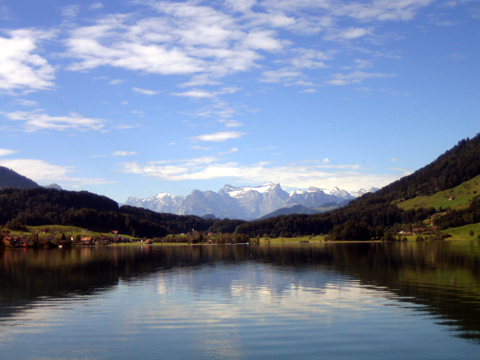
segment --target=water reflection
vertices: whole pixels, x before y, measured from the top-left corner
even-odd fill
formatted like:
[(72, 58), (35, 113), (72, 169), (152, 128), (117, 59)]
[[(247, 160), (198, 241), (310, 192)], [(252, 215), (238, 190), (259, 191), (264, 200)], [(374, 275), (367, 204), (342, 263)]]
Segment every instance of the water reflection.
[[(322, 331), (323, 340), (342, 348), (342, 340), (358, 346), (357, 351), (361, 351), (363, 341), (372, 334), (365, 334), (365, 318), (376, 324), (375, 337), (387, 336), (381, 331), (404, 326), (405, 317), (392, 317), (394, 313), (417, 313), (430, 321), (420, 325), (440, 324), (453, 335), (478, 343), (480, 339), (480, 246), (478, 242), (464, 243), (440, 243), (378, 243), (287, 246), (210, 246), (146, 247), (134, 248), (116, 247), (45, 251), (17, 250), (0, 253), (0, 332), (6, 336), (18, 336), (5, 326), (27, 326), (30, 332), (67, 325), (61, 319), (76, 319), (76, 327), (84, 326), (83, 342), (95, 344), (95, 336), (100, 336), (91, 323), (83, 323), (82, 316), (92, 316), (105, 327), (101, 331), (115, 333), (114, 343), (137, 336), (133, 351), (147, 345), (151, 333), (181, 331), (193, 348), (201, 348), (206, 357), (228, 358), (262, 357), (262, 344), (282, 340), (282, 355), (287, 345), (295, 339), (295, 343), (309, 340), (308, 330)], [(70, 351), (85, 351), (87, 358), (94, 352), (112, 352), (100, 346), (84, 348), (71, 345)], [(183, 357), (181, 341), (177, 348), (169, 348), (173, 356)], [(276, 348), (274, 344), (266, 355), (274, 357)], [(250, 332), (241, 325), (245, 323), (257, 330)], [(327, 331), (316, 328), (320, 322)], [(290, 335), (283, 334), (287, 326)]]

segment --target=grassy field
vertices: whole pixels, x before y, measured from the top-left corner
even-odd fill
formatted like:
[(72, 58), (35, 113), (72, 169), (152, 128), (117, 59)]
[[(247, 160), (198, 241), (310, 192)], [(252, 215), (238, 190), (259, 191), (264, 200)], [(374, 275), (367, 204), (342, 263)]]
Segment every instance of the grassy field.
[[(85, 232), (84, 233), (83, 228), (73, 226), (55, 225), (45, 225), (41, 226), (27, 226), (28, 232), (22, 231), (16, 231), (12, 230), (11, 233), (14, 235), (21, 235), (34, 233), (43, 229), (49, 229), (49, 233), (44, 233), (46, 234), (39, 233), (39, 238), (41, 238), (53, 235), (59, 235), (64, 234), (68, 237), (84, 236), (89, 237), (87, 236), (97, 237), (95, 236), (106, 237), (113, 237), (113, 234), (109, 233), (105, 233), (89, 231)], [(119, 234), (118, 237), (126, 237), (130, 239), (133, 237), (132, 236)]]
[[(480, 195), (480, 176), (478, 176), (466, 182), (465, 182), (454, 188), (442, 191), (429, 196), (421, 196), (395, 204), (400, 208), (406, 210), (421, 207), (434, 207), (438, 210), (440, 206), (443, 208), (459, 209), (466, 208), (470, 200), (476, 196)], [(453, 195), (454, 199), (449, 200)]]
[[(451, 228), (443, 231), (445, 233), (451, 234), (453, 236), (447, 239), (449, 240), (473, 240), (478, 239), (478, 235), (480, 234), (480, 223), (476, 223), (478, 224), (471, 224), (460, 227), (455, 228)], [(472, 230), (473, 232), (473, 236), (469, 234)]]
[[(68, 237), (87, 236), (97, 237), (98, 236), (111, 237), (114, 235), (110, 233), (88, 232), (83, 232), (82, 228), (71, 226), (54, 225), (50, 226), (34, 226), (28, 227), (29, 232), (16, 231), (12, 231), (12, 234), (17, 235), (35, 233), (35, 231), (49, 228), (50, 233), (46, 234), (39, 234), (40, 239), (41, 238), (53, 235), (59, 235), (64, 234)], [(286, 238), (260, 238), (260, 245), (267, 245), (290, 244), (299, 243), (306, 243), (313, 244), (324, 243), (327, 241), (325, 235), (309, 236), (307, 235), (302, 237)], [(480, 233), (480, 223), (477, 223), (457, 228), (452, 228), (442, 232), (446, 233), (453, 235), (445, 240), (477, 240)], [(170, 245), (178, 245), (176, 246), (189, 245), (186, 243), (180, 243), (168, 242), (166, 243), (154, 243), (153, 246)], [(113, 246), (136, 246), (143, 245), (142, 243), (120, 243)], [(418, 235), (406, 236), (407, 241), (415, 241)], [(123, 235), (119, 234), (120, 237), (132, 238), (131, 236)], [(423, 236), (427, 240), (428, 236)], [(251, 239), (252, 244), (255, 239)], [(473, 231), (473, 235), (469, 234)]]

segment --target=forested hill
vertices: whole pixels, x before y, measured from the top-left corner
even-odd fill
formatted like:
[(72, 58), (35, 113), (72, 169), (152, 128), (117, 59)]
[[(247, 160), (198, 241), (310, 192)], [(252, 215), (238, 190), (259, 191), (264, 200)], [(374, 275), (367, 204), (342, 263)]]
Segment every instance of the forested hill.
[(25, 189), (36, 188), (40, 186), (32, 180), (26, 177), (19, 174), (12, 170), (2, 166), (0, 166), (0, 189), (10, 188)]
[(401, 179), (383, 188), (375, 193), (374, 197), (390, 200), (409, 199), (421, 195), (431, 195), (437, 192), (455, 187), (468, 180), (480, 174), (480, 134), (478, 134), (472, 139), (461, 140), (457, 145), (440, 156), (436, 160), (412, 174)]
[(168, 233), (187, 233), (193, 229), (199, 231), (211, 231), (234, 232), (236, 226), (244, 222), (237, 220), (223, 220), (203, 219), (197, 216), (189, 215), (185, 216), (171, 214), (157, 213), (149, 210), (125, 206), (119, 207), (115, 201), (103, 196), (83, 191), (66, 191), (39, 187), (32, 189), (15, 189), (11, 188), (0, 190), (0, 224), (16, 227), (48, 225), (73, 225), (99, 231), (106, 231), (117, 230), (124, 234), (149, 237), (164, 236)]
[(53, 189), (48, 189), (38, 188), (21, 190), (12, 188), (0, 190), (0, 224), (4, 224), (10, 220), (21, 217), (21, 221), (29, 225), (42, 225), (41, 221), (45, 220), (48, 223), (55, 223), (58, 217), (62, 215), (70, 209), (81, 209), (83, 208), (94, 209), (98, 211), (118, 211), (118, 204), (109, 198), (84, 191), (77, 192), (73, 191), (61, 191)]
[(435, 209), (431, 208), (427, 209), (419, 208), (404, 211), (392, 203), (396, 200), (408, 199), (421, 195), (430, 195), (442, 190), (450, 189), (480, 174), (480, 133), (472, 139), (466, 139), (461, 141), (454, 147), (420, 170), (393, 183), (374, 193), (367, 194), (353, 201), (343, 208), (322, 214), (310, 215), (294, 215), (280, 216), (264, 220), (250, 222), (237, 227), (237, 232), (254, 236), (266, 234), (270, 236), (291, 236), (297, 234), (309, 235), (313, 233), (317, 234), (330, 232), (337, 225), (344, 224), (348, 221), (360, 222), (371, 228), (379, 227), (386, 228), (393, 227), (394, 224), (412, 224), (425, 219), (435, 213)]

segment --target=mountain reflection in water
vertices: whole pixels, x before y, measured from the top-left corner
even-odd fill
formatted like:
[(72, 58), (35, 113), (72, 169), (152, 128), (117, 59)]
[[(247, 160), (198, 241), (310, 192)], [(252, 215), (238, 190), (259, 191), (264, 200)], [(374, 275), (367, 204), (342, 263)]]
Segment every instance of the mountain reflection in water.
[[(419, 313), (456, 337), (464, 338), (472, 346), (480, 345), (480, 242), (472, 242), (376, 243), (266, 246), (176, 246), (81, 248), (69, 250), (34, 251), (30, 249), (0, 252), (0, 334), (9, 334), (8, 326), (29, 324), (27, 320), (38, 307), (62, 304), (61, 309), (67, 309), (78, 300), (82, 303), (131, 301), (126, 297), (142, 291), (142, 284), (154, 284), (156, 293), (163, 299), (158, 309), (151, 306), (160, 299), (145, 300), (145, 314), (134, 306), (132, 310), (153, 331), (167, 331), (168, 326), (175, 328), (185, 321), (184, 328), (192, 329), (210, 321), (224, 326), (217, 340), (206, 339), (202, 346), (210, 349), (205, 357), (222, 358), (234, 357), (230, 351), (224, 356), (218, 352), (223, 347), (216, 343), (237, 324), (224, 324), (222, 316), (227, 317), (232, 310), (229, 305), (237, 306), (236, 316), (246, 321), (278, 305), (292, 320), (287, 320), (288, 332), (301, 330), (300, 321), (308, 322), (313, 306), (318, 313), (332, 306), (355, 319), (353, 304), (363, 311), (378, 311), (378, 307), (371, 307), (369, 298), (384, 304)], [(264, 354), (261, 346), (256, 348), (254, 338), (248, 348), (235, 348), (244, 355), (239, 357), (275, 355), (276, 344)], [(160, 316), (159, 311), (164, 311), (161, 324), (152, 325), (154, 316)], [(329, 324), (342, 319), (326, 319), (332, 314), (323, 313), (324, 320)], [(0, 349), (8, 353), (9, 347), (0, 341)], [(83, 359), (97, 356), (87, 352)], [(268, 343), (269, 339), (266, 334), (260, 341)], [(110, 358), (107, 352), (98, 358)], [(183, 289), (181, 294), (173, 295), (178, 289)], [(103, 305), (107, 309), (114, 309), (113, 305)], [(182, 358), (186, 354), (170, 354)], [(281, 340), (288, 343), (289, 335)], [(270, 322), (278, 321), (271, 315)], [(346, 321), (346, 327), (355, 325)], [(187, 318), (181, 316), (189, 311)]]

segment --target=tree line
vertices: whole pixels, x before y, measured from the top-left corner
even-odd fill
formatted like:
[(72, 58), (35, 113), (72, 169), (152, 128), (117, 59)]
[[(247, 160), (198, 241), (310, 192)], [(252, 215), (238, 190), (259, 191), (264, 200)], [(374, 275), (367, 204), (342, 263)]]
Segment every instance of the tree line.
[(107, 232), (113, 230), (117, 230), (122, 233), (139, 237), (161, 237), (169, 233), (178, 234), (192, 232), (190, 231), (233, 233), (236, 227), (245, 221), (239, 220), (227, 220), (205, 219), (192, 215), (179, 215), (164, 213), (158, 213), (150, 210), (128, 206), (119, 207), (118, 203), (106, 197), (83, 191), (79, 192), (40, 188), (29, 189), (15, 189), (11, 188), (0, 190), (0, 224), (5, 224), (12, 228), (23, 228), (27, 226), (56, 225), (68, 225), (86, 228), (97, 231)]

